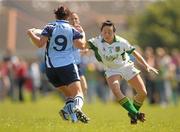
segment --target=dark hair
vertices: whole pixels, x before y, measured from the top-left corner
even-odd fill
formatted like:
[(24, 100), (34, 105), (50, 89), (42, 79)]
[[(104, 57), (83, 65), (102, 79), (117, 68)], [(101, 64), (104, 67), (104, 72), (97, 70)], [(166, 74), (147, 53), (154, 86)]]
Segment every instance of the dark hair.
[(105, 26), (112, 26), (113, 28), (113, 32), (116, 32), (116, 29), (114, 23), (113, 24), (110, 20), (106, 20), (106, 21), (102, 23), (101, 30), (102, 31)]
[(71, 12), (67, 7), (63, 6), (60, 6), (56, 9), (54, 9), (54, 12), (56, 19), (63, 20), (67, 20), (71, 13)]

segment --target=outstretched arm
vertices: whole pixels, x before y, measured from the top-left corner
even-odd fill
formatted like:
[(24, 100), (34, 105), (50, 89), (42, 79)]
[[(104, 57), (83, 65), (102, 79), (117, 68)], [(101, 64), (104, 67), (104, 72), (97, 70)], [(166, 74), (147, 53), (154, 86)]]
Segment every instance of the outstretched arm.
[(151, 71), (155, 73), (156, 74), (158, 74), (158, 70), (153, 67), (152, 67), (146, 62), (142, 56), (143, 55), (141, 55), (136, 51), (134, 50), (132, 53), (132, 54), (138, 61), (138, 62), (142, 64), (148, 72), (152, 72)]

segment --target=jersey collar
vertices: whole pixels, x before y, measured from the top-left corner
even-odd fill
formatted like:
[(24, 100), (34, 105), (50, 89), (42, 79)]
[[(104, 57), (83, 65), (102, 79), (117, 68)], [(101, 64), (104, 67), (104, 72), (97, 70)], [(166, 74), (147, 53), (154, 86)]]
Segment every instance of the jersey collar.
[(65, 20), (56, 20), (56, 22), (69, 23), (69, 21)]

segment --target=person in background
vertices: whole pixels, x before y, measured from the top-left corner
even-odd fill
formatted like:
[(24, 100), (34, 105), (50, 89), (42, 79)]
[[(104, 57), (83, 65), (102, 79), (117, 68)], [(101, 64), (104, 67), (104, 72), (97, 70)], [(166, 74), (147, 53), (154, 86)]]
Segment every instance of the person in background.
[[(86, 94), (87, 90), (87, 84), (86, 79), (82, 71), (81, 64), (81, 52), (86, 52), (86, 49), (84, 49), (82, 50), (75, 47), (74, 48), (74, 55), (76, 63), (78, 67), (78, 71), (80, 76), (80, 78), (82, 89), (84, 94)], [(69, 19), (70, 24), (76, 29), (80, 32), (83, 33), (81, 32), (85, 32), (84, 31), (80, 24), (80, 20), (78, 15), (76, 14), (78, 13), (72, 12)]]
[(21, 58), (17, 58), (15, 65), (14, 63), (15, 76), (15, 80), (18, 90), (18, 97), (19, 101), (23, 102), (25, 101), (24, 94), (24, 88), (26, 87), (24, 87), (27, 80), (28, 74), (28, 66), (26, 62)]
[[(145, 83), (147, 87), (148, 96), (148, 100), (150, 104), (154, 104), (157, 103), (157, 99), (156, 94), (157, 96), (156, 80), (157, 79), (155, 75), (152, 73), (146, 73), (144, 74), (145, 82)], [(145, 50), (144, 55), (145, 53), (145, 58), (148, 64), (153, 67), (156, 67), (156, 60), (155, 53), (152, 47), (147, 47)]]

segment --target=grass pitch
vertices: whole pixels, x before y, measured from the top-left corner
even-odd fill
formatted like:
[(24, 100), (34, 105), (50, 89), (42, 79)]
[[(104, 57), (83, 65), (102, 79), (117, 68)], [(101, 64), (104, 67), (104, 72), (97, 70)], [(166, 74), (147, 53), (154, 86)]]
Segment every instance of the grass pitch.
[(115, 103), (111, 103), (103, 104), (98, 102), (91, 104), (85, 104), (83, 110), (91, 119), (90, 124), (84, 124), (80, 122), (74, 124), (70, 122), (64, 121), (59, 117), (58, 113), (59, 109), (63, 106), (63, 102), (55, 96), (50, 96), (39, 99), (37, 102), (30, 102), (30, 101), (23, 103), (16, 103), (18, 102), (13, 103), (7, 100), (4, 102), (0, 102), (0, 132), (180, 132), (180, 106), (173, 106), (171, 105), (165, 108), (161, 108), (160, 106), (150, 106), (146, 103), (141, 110), (146, 113), (147, 122), (143, 123), (140, 122), (136, 125), (130, 125), (130, 120), (127, 115), (127, 113), (122, 107)]

